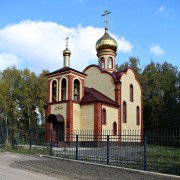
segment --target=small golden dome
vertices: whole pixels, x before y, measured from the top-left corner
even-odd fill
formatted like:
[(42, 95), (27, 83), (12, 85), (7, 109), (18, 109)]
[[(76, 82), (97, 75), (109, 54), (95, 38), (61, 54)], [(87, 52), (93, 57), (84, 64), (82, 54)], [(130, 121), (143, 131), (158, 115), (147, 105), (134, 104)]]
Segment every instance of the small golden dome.
[(71, 51), (67, 48), (63, 51), (63, 56), (70, 56), (71, 55)]
[(104, 34), (96, 43), (96, 49), (97, 53), (101, 52), (101, 51), (109, 49), (110, 50), (114, 52), (116, 52), (118, 47), (118, 45), (115, 39), (112, 38), (108, 33), (107, 29), (106, 29)]

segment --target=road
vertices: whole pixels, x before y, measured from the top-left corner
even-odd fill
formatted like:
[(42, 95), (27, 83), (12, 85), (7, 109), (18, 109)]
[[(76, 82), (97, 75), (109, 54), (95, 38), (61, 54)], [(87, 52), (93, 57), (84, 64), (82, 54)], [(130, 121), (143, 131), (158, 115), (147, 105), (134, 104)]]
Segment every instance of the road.
[(14, 163), (22, 162), (23, 161), (27, 161), (40, 160), (41, 158), (34, 156), (25, 155), (12, 153), (0, 153), (0, 180), (50, 180), (48, 179), (55, 180), (71, 180), (73, 179), (62, 176), (54, 177), (51, 175), (49, 175), (37, 172), (31, 171), (24, 169), (18, 169), (11, 166)]

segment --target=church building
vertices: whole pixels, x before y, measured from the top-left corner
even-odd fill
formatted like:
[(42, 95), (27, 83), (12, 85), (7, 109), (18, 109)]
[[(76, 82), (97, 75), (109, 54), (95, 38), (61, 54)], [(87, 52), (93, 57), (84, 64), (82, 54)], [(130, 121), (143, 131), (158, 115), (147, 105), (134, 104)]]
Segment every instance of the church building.
[(70, 59), (71, 53), (68, 47), (68, 42), (66, 42), (66, 48), (63, 52), (64, 63), (64, 67), (48, 74), (47, 73), (48, 83), (48, 101), (46, 111), (46, 118), (45, 125), (46, 129), (52, 129), (54, 136), (54, 140), (64, 141), (65, 140), (72, 141), (71, 136), (64, 140), (64, 134), (71, 134), (77, 130), (90, 130), (95, 134), (101, 135), (104, 130), (108, 130), (111, 135), (116, 136), (122, 134), (123, 130), (142, 130), (143, 126), (143, 98), (142, 89), (140, 84), (133, 69), (128, 67), (121, 71), (116, 71), (115, 65), (116, 63), (116, 54), (118, 46), (117, 42), (109, 35), (108, 28), (107, 15), (111, 12), (105, 11), (106, 21), (105, 34), (96, 42), (97, 60), (97, 65), (93, 64), (88, 66), (81, 72), (70, 67)]

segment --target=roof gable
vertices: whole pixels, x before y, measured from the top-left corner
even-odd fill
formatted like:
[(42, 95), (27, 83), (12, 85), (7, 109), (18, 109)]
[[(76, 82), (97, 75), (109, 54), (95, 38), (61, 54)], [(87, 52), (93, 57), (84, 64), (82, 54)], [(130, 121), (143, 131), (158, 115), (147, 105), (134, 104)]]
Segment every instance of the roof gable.
[(81, 72), (76, 70), (69, 67), (64, 67), (62, 68), (57, 70), (50, 73), (46, 74), (46, 76), (57, 74), (68, 71), (70, 71), (78, 73), (82, 75), (87, 75)]
[(94, 102), (98, 102), (96, 101), (106, 103), (111, 105), (118, 106), (118, 104), (114, 101), (98, 91), (96, 89), (92, 88), (85, 87), (84, 94), (83, 98), (81, 99), (81, 103)]

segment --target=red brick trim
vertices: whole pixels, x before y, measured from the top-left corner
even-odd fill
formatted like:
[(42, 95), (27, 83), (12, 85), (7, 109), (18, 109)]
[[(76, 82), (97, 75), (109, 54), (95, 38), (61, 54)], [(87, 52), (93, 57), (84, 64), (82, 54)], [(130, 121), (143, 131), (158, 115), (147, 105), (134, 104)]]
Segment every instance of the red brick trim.
[(95, 103), (94, 106), (94, 136), (95, 134), (94, 139), (96, 141), (101, 141), (100, 137), (102, 136), (98, 136), (96, 135), (101, 135), (102, 129), (101, 116), (102, 110), (101, 112), (102, 107), (101, 103)]
[(82, 89), (81, 90), (82, 96), (81, 99), (84, 95), (84, 89), (85, 83), (84, 79), (81, 79)]
[(120, 96), (121, 84), (122, 83), (118, 82), (113, 83), (115, 84), (115, 100), (119, 106), (121, 105), (120, 102), (121, 104), (120, 99), (121, 97)]
[(50, 90), (50, 86), (51, 80), (48, 80), (48, 85), (47, 83), (48, 87), (48, 102), (50, 102), (50, 96), (51, 98)]
[(119, 137), (118, 135), (119, 139), (118, 138), (119, 142), (123, 141), (121, 140), (122, 128), (121, 112), (122, 111), (121, 104), (121, 99), (122, 101), (121, 96), (122, 92), (120, 91), (122, 91), (121, 84), (120, 82), (119, 89), (119, 102), (120, 104), (118, 112), (118, 133)]
[(74, 76), (70, 75), (67, 76), (68, 80), (68, 100), (74, 100), (72, 99), (73, 95), (72, 97), (73, 93), (73, 86), (72, 88), (73, 84), (73, 82), (72, 84)]

